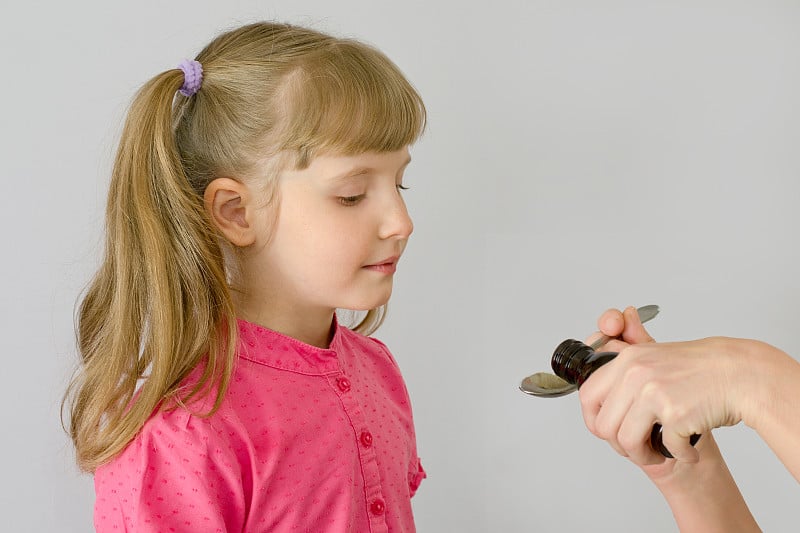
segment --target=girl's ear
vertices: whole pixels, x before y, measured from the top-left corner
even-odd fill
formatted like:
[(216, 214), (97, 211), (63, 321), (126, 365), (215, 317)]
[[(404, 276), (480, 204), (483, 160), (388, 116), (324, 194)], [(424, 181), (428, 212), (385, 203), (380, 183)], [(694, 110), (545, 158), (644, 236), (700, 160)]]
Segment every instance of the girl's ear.
[(236, 246), (241, 247), (249, 246), (255, 241), (256, 237), (252, 223), (254, 207), (249, 189), (242, 183), (230, 178), (217, 178), (207, 186), (204, 195), (204, 205), (206, 210), (217, 229), (224, 235), (226, 239)]

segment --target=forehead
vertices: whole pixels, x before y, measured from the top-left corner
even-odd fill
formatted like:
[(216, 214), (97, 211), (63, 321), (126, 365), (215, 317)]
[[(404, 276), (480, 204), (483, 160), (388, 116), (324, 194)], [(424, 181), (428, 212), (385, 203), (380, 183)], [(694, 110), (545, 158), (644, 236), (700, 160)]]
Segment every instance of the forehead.
[(327, 179), (338, 180), (373, 174), (396, 174), (407, 166), (411, 159), (408, 148), (404, 148), (390, 152), (366, 152), (353, 155), (331, 154), (322, 154), (313, 158), (306, 170), (311, 174)]

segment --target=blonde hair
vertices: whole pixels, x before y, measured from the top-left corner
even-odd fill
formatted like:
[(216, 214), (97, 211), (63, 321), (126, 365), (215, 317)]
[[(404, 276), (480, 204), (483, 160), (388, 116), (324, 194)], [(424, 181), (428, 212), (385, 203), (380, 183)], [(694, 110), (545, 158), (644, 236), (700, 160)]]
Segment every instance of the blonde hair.
[[(183, 83), (183, 72), (174, 68), (157, 76), (141, 87), (130, 108), (114, 164), (106, 214), (105, 256), (78, 309), (77, 334), (82, 364), (64, 399), (70, 413), (69, 430), (81, 469), (92, 471), (121, 452), (154, 412), (215, 392), (212, 414), (220, 405), (232, 374), (238, 340), (237, 325), (220, 239), (203, 207), (203, 191), (213, 179), (223, 176), (249, 177), (257, 161), (290, 153), (294, 167), (305, 168), (316, 155), (326, 151), (348, 155), (371, 151), (394, 151), (413, 143), (425, 128), (425, 110), (421, 98), (395, 65), (378, 50), (357, 41), (337, 38), (296, 26), (264, 22), (248, 25), (218, 36), (197, 57), (205, 72), (201, 91), (189, 98), (176, 93)], [(384, 308), (370, 310), (353, 329), (370, 335), (382, 322)], [(198, 364), (203, 368), (198, 382), (187, 390), (180, 384)], [(261, 177), (270, 191), (278, 172)]]

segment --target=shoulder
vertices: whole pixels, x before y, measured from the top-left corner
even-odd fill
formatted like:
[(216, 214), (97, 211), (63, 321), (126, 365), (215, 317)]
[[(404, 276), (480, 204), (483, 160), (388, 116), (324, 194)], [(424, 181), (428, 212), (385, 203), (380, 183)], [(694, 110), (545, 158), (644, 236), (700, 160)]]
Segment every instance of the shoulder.
[(235, 525), (244, 507), (241, 481), (247, 465), (241, 459), (235, 426), (218, 414), (204, 418), (183, 408), (155, 413), (121, 454), (95, 471), (95, 521), (98, 531), (112, 530), (111, 526), (125, 521), (125, 527), (131, 528), (160, 520), (165, 516), (188, 523), (196, 512), (202, 510), (204, 523)]
[(409, 403), (407, 390), (401, 369), (386, 344), (380, 340), (373, 337), (369, 337), (350, 330), (346, 335), (349, 340), (347, 348), (350, 353), (344, 358), (350, 371), (360, 374), (363, 378), (375, 383), (383, 384), (383, 388), (399, 395), (395, 398), (403, 404)]
[(183, 407), (179, 407), (162, 411), (153, 414), (140, 431), (119, 456), (97, 470), (96, 477), (110, 471), (122, 472), (148, 470), (172, 470), (178, 465), (196, 465), (213, 461), (214, 457), (233, 454), (237, 432), (232, 430), (234, 425), (226, 414), (219, 411), (210, 416), (202, 416), (203, 412), (195, 412)]
[(340, 327), (343, 343), (350, 344), (357, 347), (362, 351), (374, 356), (386, 359), (396, 365), (393, 355), (386, 344), (380, 340), (374, 337), (364, 335), (341, 325)]
[(401, 370), (391, 351), (383, 341), (371, 336), (366, 336), (350, 329), (346, 328), (342, 328), (344, 332), (342, 336), (343, 340), (343, 344), (348, 344), (367, 359), (380, 367), (385, 368), (393, 374), (401, 375)]

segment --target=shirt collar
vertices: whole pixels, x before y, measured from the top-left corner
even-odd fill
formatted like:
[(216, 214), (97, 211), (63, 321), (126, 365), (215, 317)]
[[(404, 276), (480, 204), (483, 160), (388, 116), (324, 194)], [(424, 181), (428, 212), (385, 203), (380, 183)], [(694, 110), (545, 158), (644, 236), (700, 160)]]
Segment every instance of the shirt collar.
[(286, 335), (257, 324), (238, 318), (239, 337), (239, 357), (246, 359), (253, 362), (271, 367), (299, 373), (316, 375), (336, 372), (340, 369), (337, 355), (342, 343), (343, 328), (334, 316), (333, 321), (334, 335), (328, 348), (321, 348), (308, 344)]

